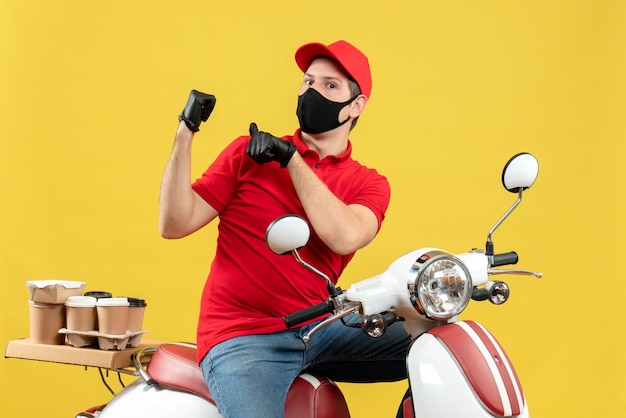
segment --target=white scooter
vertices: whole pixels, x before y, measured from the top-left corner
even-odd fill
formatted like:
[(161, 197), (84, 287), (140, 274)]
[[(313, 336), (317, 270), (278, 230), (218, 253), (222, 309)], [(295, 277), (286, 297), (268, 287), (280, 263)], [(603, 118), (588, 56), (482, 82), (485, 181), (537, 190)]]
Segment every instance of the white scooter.
[[(523, 192), (533, 184), (538, 174), (538, 161), (529, 153), (520, 153), (511, 158), (504, 167), (501, 179), (506, 190), (518, 194), (517, 200), (489, 231), (485, 250), (476, 250), (454, 255), (437, 248), (423, 248), (407, 253), (396, 260), (381, 274), (353, 284), (345, 291), (332, 285), (328, 277), (299, 257), (298, 250), (308, 242), (310, 230), (303, 218), (291, 215), (277, 219), (268, 228), (266, 240), (271, 250), (278, 254), (292, 254), (299, 263), (323, 277), (327, 282), (330, 293), (327, 301), (284, 318), (286, 325), (292, 327), (311, 319), (330, 314), (304, 337), (306, 343), (314, 338), (317, 331), (333, 322), (355, 313), (362, 317), (361, 328), (372, 338), (380, 337), (391, 323), (399, 320), (414, 339), (406, 357), (409, 389), (398, 411), (398, 417), (451, 418), (529, 417), (528, 406), (517, 375), (510, 360), (497, 340), (479, 323), (469, 320), (458, 321), (458, 316), (467, 306), (470, 300), (488, 300), (497, 305), (504, 303), (509, 297), (509, 288), (503, 281), (490, 280), (489, 276), (508, 274), (541, 277), (541, 273), (524, 270), (498, 270), (493, 267), (516, 264), (519, 258), (514, 251), (495, 255), (492, 234), (521, 202)], [(77, 417), (121, 418), (132, 417), (169, 417), (174, 416), (216, 418), (220, 416), (205, 384), (195, 356), (195, 346), (184, 344), (166, 344), (159, 347), (140, 350), (135, 357), (135, 373), (140, 377), (114, 397), (108, 404), (80, 413)], [(289, 392), (285, 407), (285, 418), (346, 418), (350, 416), (344, 397), (334, 382), (322, 376), (302, 374), (294, 382)]]

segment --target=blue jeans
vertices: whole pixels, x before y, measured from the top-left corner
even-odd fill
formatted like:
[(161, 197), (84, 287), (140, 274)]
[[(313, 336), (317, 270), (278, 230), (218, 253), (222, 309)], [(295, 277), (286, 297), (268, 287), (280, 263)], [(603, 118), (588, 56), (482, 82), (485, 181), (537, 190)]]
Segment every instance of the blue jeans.
[(393, 324), (381, 338), (373, 339), (365, 335), (361, 329), (347, 327), (338, 321), (313, 335), (308, 346), (301, 339), (315, 324), (277, 333), (242, 336), (220, 343), (211, 350), (201, 362), (204, 378), (224, 418), (279, 418), (284, 416), (284, 405), (289, 387), (298, 374), (304, 371), (322, 374), (336, 381), (353, 382), (369, 382), (396, 381), (406, 378), (406, 355), (411, 338), (400, 323)]

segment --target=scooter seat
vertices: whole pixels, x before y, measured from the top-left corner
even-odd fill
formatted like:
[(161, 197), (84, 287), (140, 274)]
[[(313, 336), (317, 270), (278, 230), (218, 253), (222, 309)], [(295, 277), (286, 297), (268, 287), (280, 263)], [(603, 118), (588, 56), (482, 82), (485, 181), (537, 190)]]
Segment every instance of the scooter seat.
[[(334, 382), (325, 377), (306, 373), (298, 376), (292, 384), (286, 399), (285, 410), (285, 418), (350, 418), (349, 411), (343, 395)], [(154, 381), (162, 386), (190, 392), (205, 399), (214, 404), (216, 404), (206, 385), (200, 368), (196, 359), (196, 349), (191, 345), (163, 344), (154, 354), (148, 365), (147, 371)]]
[(161, 385), (190, 392), (205, 399), (214, 404), (216, 404), (206, 385), (200, 368), (196, 359), (196, 348), (189, 345), (171, 344), (164, 344), (156, 351), (149, 362), (147, 371), (154, 381)]
[(303, 373), (297, 377), (290, 387), (285, 404), (285, 418), (350, 418), (350, 414), (344, 397), (341, 391), (333, 381), (325, 377), (306, 373)]

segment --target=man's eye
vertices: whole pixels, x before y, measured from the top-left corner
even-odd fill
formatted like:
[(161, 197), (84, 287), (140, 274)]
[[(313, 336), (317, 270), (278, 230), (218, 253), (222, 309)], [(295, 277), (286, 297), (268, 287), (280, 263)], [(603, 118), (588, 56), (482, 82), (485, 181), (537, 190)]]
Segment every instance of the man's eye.
[(330, 83), (329, 82), (328, 87), (332, 89), (336, 88), (336, 84), (332, 83)]
[(313, 83), (313, 81), (311, 80), (305, 80), (305, 84), (309, 86), (311, 86)]

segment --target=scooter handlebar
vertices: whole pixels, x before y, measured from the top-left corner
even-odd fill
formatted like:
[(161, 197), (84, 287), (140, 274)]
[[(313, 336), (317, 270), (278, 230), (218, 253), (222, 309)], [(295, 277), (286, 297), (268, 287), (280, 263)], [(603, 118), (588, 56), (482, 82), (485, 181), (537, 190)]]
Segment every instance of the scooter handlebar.
[(316, 318), (332, 312), (334, 311), (334, 305), (332, 301), (328, 300), (321, 303), (285, 316), (283, 317), (285, 325), (289, 328)]
[(493, 255), (492, 267), (511, 265), (517, 264), (518, 260), (518, 254), (514, 251), (505, 253)]

